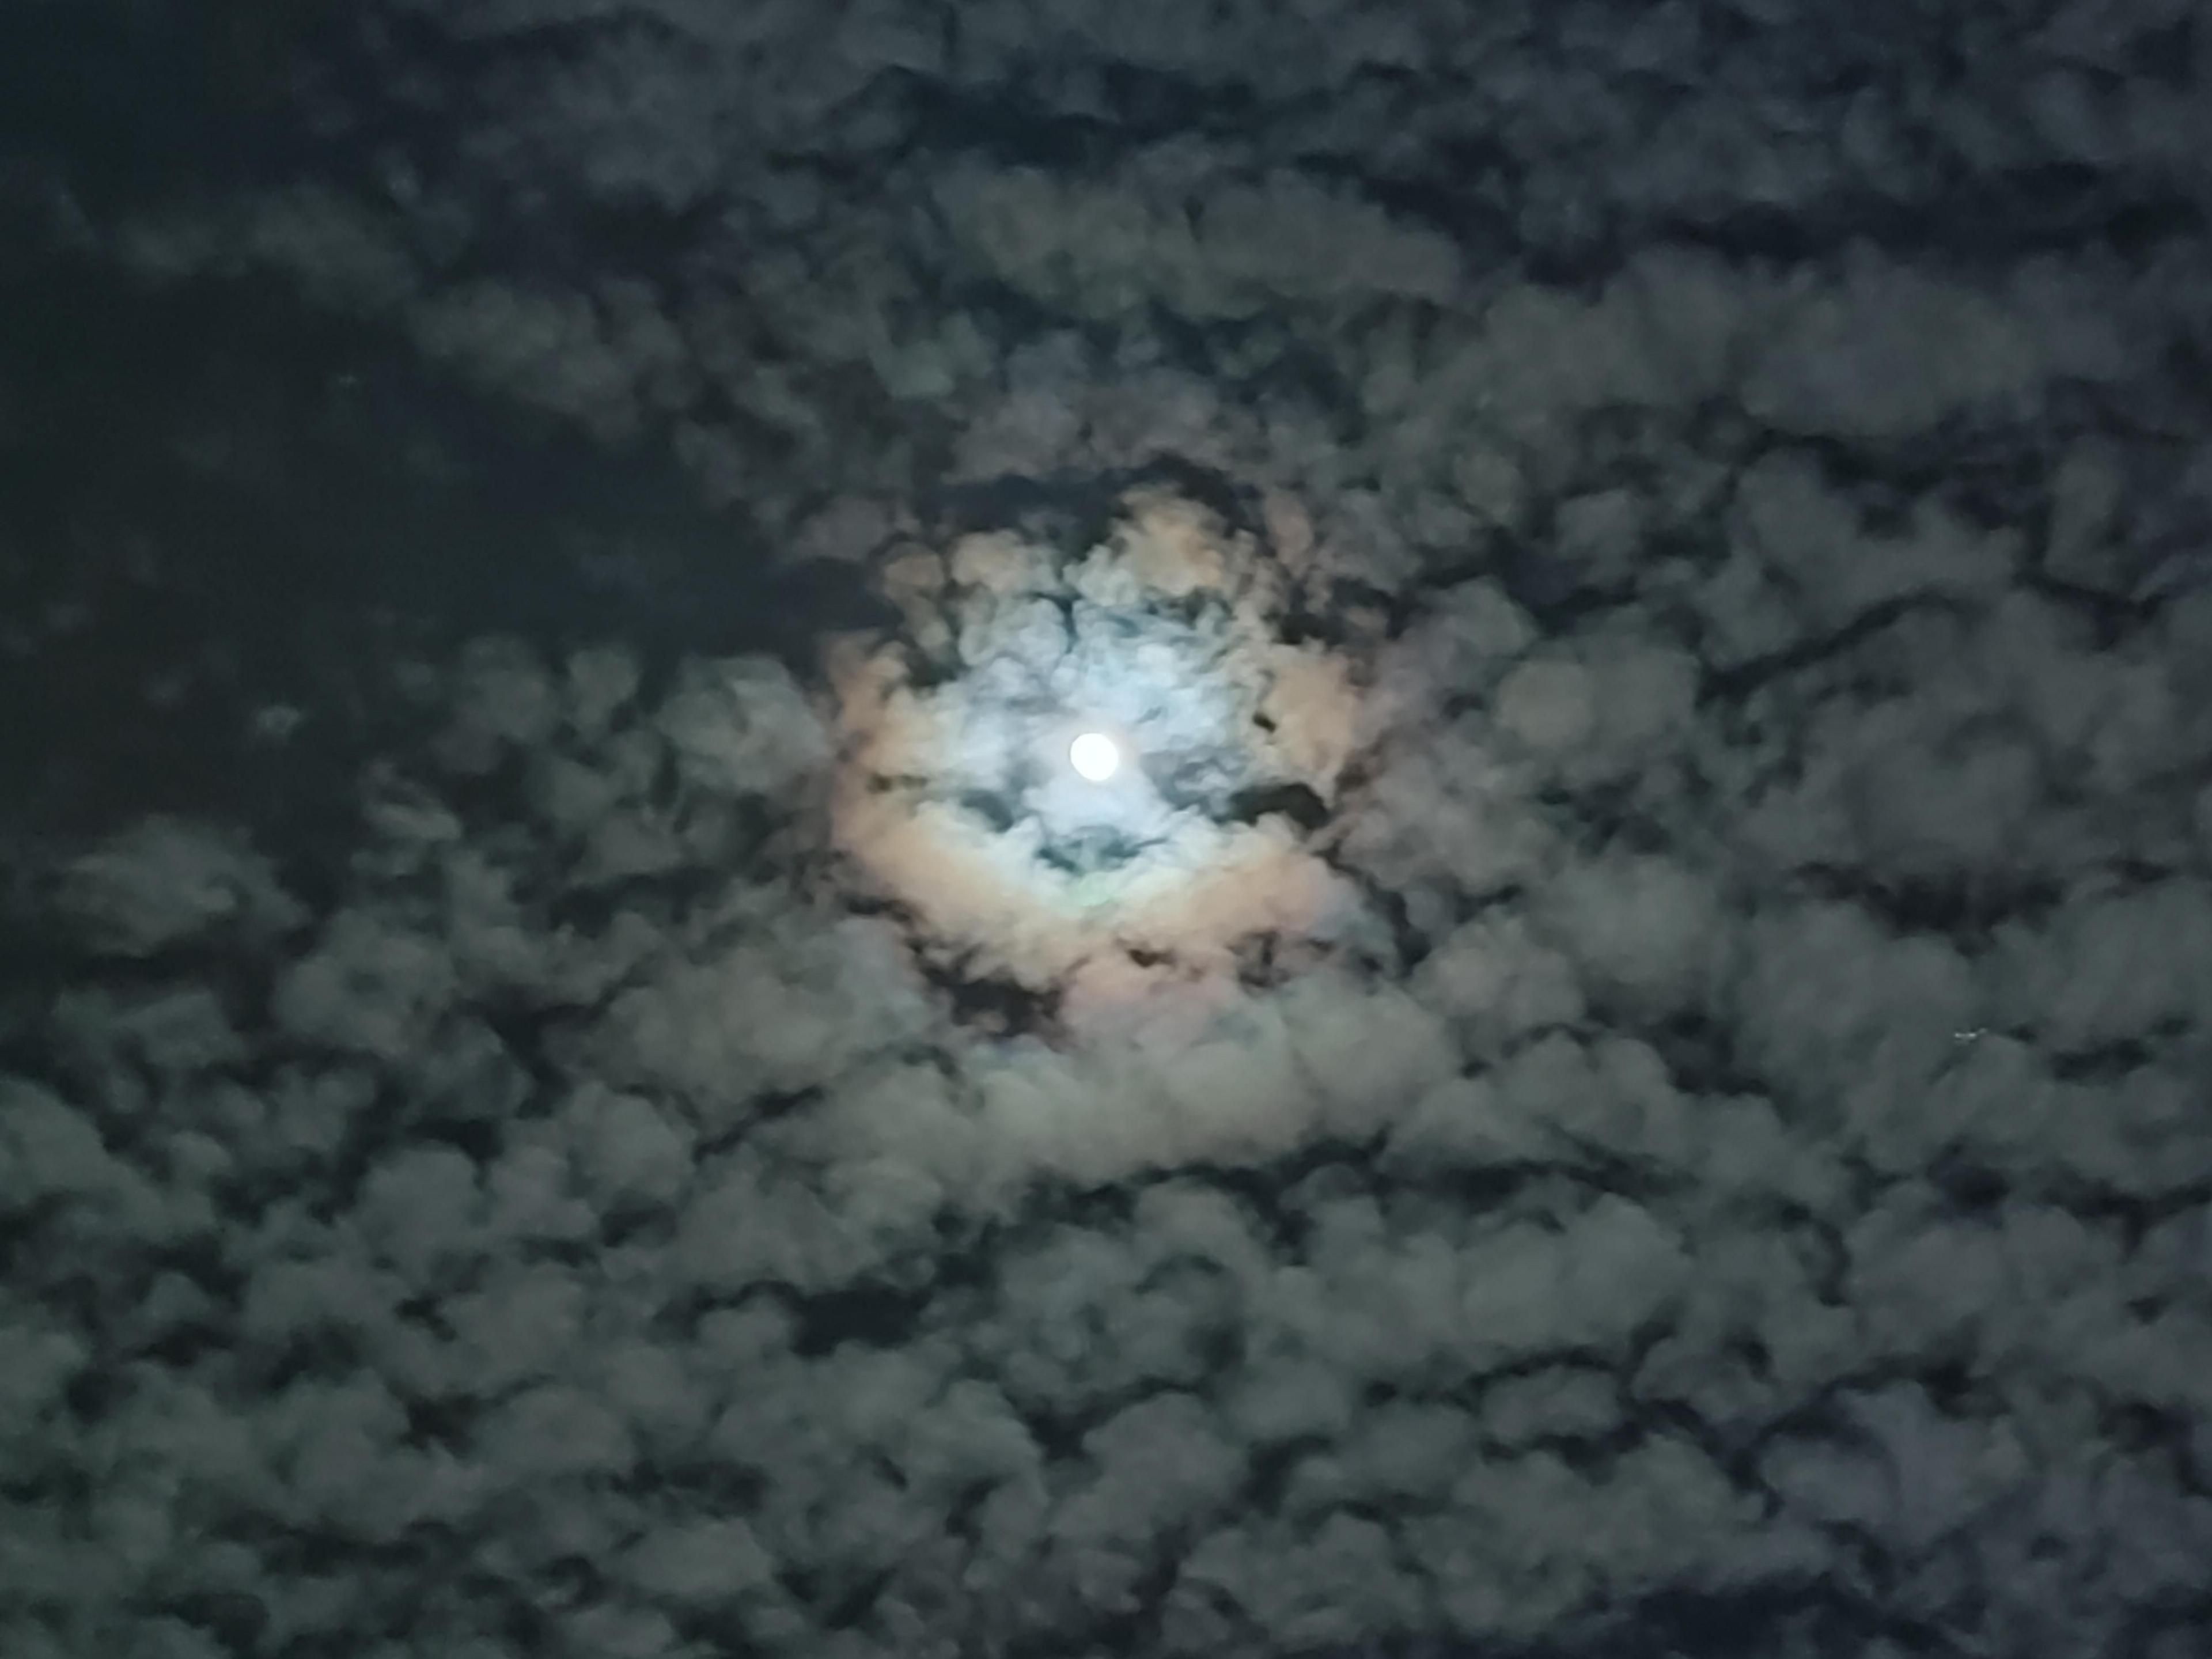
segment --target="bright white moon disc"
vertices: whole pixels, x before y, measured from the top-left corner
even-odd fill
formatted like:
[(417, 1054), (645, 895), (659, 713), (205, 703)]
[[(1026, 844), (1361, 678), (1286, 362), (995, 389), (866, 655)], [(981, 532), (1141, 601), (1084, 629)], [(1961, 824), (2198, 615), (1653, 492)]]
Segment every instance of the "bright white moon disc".
[(1073, 740), (1069, 751), (1069, 760), (1076, 772), (1085, 779), (1094, 783), (1103, 782), (1111, 777), (1119, 765), (1120, 757), (1115, 744), (1106, 734), (1093, 732), (1082, 733)]

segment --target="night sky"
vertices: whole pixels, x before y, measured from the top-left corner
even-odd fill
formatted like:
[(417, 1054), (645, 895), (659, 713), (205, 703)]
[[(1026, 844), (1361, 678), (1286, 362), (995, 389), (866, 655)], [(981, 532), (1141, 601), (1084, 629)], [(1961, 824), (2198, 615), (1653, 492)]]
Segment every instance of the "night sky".
[(16, 0), (0, 6), (0, 1659), (2200, 1659), (2212, 1650), (2212, 19), (2195, 0)]

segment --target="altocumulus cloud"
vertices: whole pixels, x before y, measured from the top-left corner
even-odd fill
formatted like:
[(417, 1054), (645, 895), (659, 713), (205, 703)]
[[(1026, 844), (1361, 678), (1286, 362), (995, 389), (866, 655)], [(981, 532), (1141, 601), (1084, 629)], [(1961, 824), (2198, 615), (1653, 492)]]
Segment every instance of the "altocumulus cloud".
[[(25, 522), (0, 556), (8, 689), (122, 684), (134, 720), (199, 720), (289, 793), (180, 792), (17, 700), (36, 781), (5, 831), (13, 974), (0, 1014), (0, 1643), (9, 1656), (808, 1656), (2202, 1653), (2212, 1627), (2212, 422), (2201, 371), (2212, 346), (2212, 32), (2178, 0), (1963, 7), (1248, 5), (385, 0), (206, 52), (264, 68), (255, 162), (119, 179), (65, 133), (12, 165), (4, 280), (35, 295), (82, 282), (130, 341), (263, 310), (242, 360), (356, 343), (295, 434), (276, 380), (239, 370), (123, 455), (177, 487)], [(368, 563), (495, 574), (540, 495), (558, 626), (373, 627), (342, 684), (257, 710), (248, 671), (287, 613), (226, 605), (182, 656), (143, 642), (144, 595), (201, 593), (223, 559), (176, 526), (225, 501), (231, 529), (297, 513), (289, 468), (370, 453), (374, 487), (312, 510)], [(0, 380), (0, 441), (24, 477), (58, 372), (30, 353)], [(553, 460), (434, 532), (502, 441)], [(631, 479), (623, 514), (571, 513), (567, 471)], [(1083, 732), (1117, 744), (1110, 780), (1069, 765)], [(710, 550), (667, 554), (676, 496)]]

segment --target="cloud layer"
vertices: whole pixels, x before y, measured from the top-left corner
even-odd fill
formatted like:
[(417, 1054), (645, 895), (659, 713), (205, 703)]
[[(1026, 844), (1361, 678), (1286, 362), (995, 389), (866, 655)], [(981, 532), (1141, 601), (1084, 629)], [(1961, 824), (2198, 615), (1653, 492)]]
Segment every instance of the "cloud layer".
[[(64, 134), (7, 174), (0, 276), (27, 293), (98, 292), (104, 330), (270, 317), (193, 398), (133, 413), (130, 483), (9, 532), (0, 640), (10, 700), (93, 681), (314, 799), (171, 798), (128, 744), (25, 714), (38, 784), (5, 821), (9, 976), (0, 1034), (0, 1650), (11, 1656), (803, 1656), (2199, 1653), (2212, 1636), (2212, 475), (2206, 28), (2172, 0), (1984, 8), (1237, 6), (379, 0), (319, 30), (209, 47), (210, 69), (282, 61), (260, 162), (116, 180)], [(373, 483), (320, 514), (295, 580), (339, 585), (341, 517), (361, 513), (363, 556), (550, 590), (560, 626), (449, 630), (379, 612), (321, 702), (254, 696), (247, 663), (308, 611), (237, 605), (175, 654), (136, 611), (244, 591), (181, 526), (279, 524), (314, 469)], [(38, 408), (74, 381), (25, 356), (0, 372), (9, 476), (37, 477)], [(1101, 728), (1130, 762), (1107, 787), (1073, 775), (1066, 741)], [(94, 773), (130, 810), (40, 817)]]

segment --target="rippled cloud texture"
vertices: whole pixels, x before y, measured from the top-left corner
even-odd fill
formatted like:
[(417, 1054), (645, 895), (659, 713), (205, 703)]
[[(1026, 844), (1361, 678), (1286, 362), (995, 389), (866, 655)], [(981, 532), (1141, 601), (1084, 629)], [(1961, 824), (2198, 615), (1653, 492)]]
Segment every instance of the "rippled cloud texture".
[[(2212, 28), (2179, 0), (1836, 7), (693, 0), (369, 0), (335, 21), (233, 41), (264, 88), (252, 161), (127, 187), (35, 143), (7, 172), (8, 276), (58, 270), (164, 318), (244, 295), (293, 334), (369, 343), (327, 405), (387, 447), (357, 518), (371, 567), (422, 552), (404, 504), (453, 477), (452, 437), (378, 399), (398, 372), (549, 453), (526, 496), (580, 465), (644, 467), (716, 534), (671, 578), (653, 538), (576, 523), (557, 580), (635, 600), (581, 624), (391, 635), (336, 706), (240, 708), (240, 742), (339, 805), (289, 843), (257, 799), (161, 801), (81, 828), (9, 820), (8, 915), (28, 948), (0, 1012), (0, 1647), (16, 1656), (921, 1659), (1127, 1655), (2202, 1655), (2212, 1642)], [(274, 500), (283, 419), (243, 384), (161, 441), (206, 488)], [(25, 527), (8, 579), (90, 536), (161, 592), (182, 520), (117, 482), (115, 520)], [(12, 686), (83, 661), (106, 613), (56, 604), (0, 619)], [(41, 384), (0, 385), (0, 443), (31, 443)], [(459, 582), (509, 556), (456, 535), (420, 556)], [(1066, 763), (1082, 731), (1121, 745), (1106, 784)], [(100, 670), (162, 708), (189, 694), (125, 662)], [(377, 736), (311, 786), (342, 720)]]

